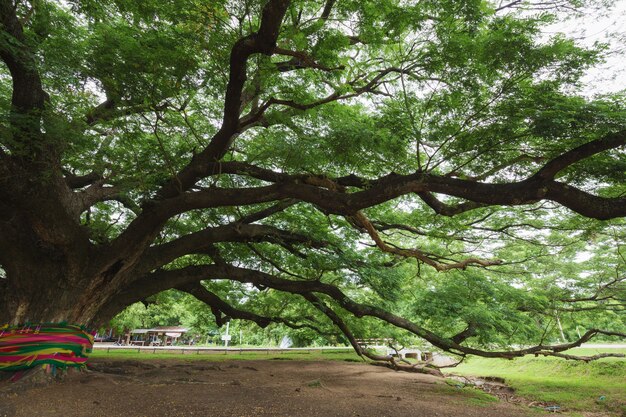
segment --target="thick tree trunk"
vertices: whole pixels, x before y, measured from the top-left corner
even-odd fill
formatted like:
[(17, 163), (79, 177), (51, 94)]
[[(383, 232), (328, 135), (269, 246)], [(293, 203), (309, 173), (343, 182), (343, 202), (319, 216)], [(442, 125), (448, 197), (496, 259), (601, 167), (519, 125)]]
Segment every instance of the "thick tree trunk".
[(88, 259), (79, 261), (74, 258), (58, 260), (52, 256), (44, 257), (40, 252), (38, 261), (31, 259), (15, 259), (8, 264), (3, 264), (8, 278), (0, 280), (0, 322), (15, 325), (26, 323), (61, 322), (90, 326), (101, 324), (94, 319), (98, 316), (99, 309), (115, 296), (123, 281), (117, 276), (97, 275), (89, 274)]
[(71, 285), (68, 281), (42, 271), (42, 279), (34, 286), (25, 288), (8, 285), (2, 293), (2, 308), (0, 312), (0, 322), (15, 325), (25, 323), (61, 322), (65, 321), (74, 324), (91, 324), (93, 316), (90, 309), (85, 309), (81, 300), (91, 298), (95, 304), (99, 304), (98, 294), (85, 294), (82, 288)]
[[(69, 196), (70, 192), (61, 177), (53, 178), (43, 181), (29, 180), (25, 177), (18, 178), (0, 195), (13, 206), (4, 216), (6, 220), (0, 224), (0, 264), (6, 277), (0, 280), (0, 324), (7, 323), (14, 325), (25, 323), (64, 322), (92, 326), (99, 308), (103, 305), (122, 287), (132, 261), (122, 270), (123, 262), (112, 256), (101, 256), (106, 247), (98, 248), (90, 242), (87, 230), (78, 222), (79, 212), (75, 208), (76, 202)], [(37, 196), (41, 196), (45, 204), (37, 203)]]
[[(18, 325), (26, 323), (50, 323), (64, 322), (83, 325), (90, 327), (96, 327), (102, 324), (125, 307), (118, 308), (114, 313), (105, 316), (99, 315), (97, 306), (103, 306), (110, 298), (96, 293), (86, 294), (80, 291), (69, 291), (63, 288), (53, 288), (47, 287), (38, 290), (29, 295), (18, 296), (13, 290), (4, 291), (0, 297), (0, 324)], [(83, 307), (85, 299), (91, 306), (87, 308)]]

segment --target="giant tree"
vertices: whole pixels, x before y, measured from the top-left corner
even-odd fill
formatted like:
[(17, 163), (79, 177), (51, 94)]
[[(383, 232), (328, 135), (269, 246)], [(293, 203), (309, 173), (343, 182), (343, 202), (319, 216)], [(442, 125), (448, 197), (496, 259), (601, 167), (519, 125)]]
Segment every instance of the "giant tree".
[[(555, 355), (598, 334), (624, 336), (624, 259), (626, 109), (622, 94), (591, 98), (579, 95), (583, 73), (602, 59), (602, 47), (587, 50), (564, 36), (544, 34), (541, 29), (555, 18), (523, 1), (500, 5), (485, 1), (240, 0), (236, 1), (0, 0), (0, 106), (2, 113), (0, 159), (0, 321), (14, 323), (65, 320), (86, 325), (100, 325), (132, 303), (173, 287), (189, 293), (210, 306), (219, 324), (228, 317), (323, 330), (331, 322), (355, 344), (360, 319), (381, 321), (409, 332), (453, 353), (506, 357), (538, 352)], [(570, 343), (548, 347), (549, 336), (567, 315), (596, 311), (613, 314), (604, 328), (587, 328)], [(497, 347), (515, 344), (533, 345), (517, 351)], [(595, 267), (582, 271), (581, 263), (589, 257)], [(569, 4), (552, 2), (552, 13)]]

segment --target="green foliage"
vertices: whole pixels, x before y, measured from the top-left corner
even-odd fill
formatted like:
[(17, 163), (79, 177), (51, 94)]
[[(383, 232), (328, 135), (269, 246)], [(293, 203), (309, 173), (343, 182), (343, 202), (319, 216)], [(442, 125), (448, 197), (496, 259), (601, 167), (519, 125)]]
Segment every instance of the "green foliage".
[[(240, 99), (241, 117), (228, 152), (219, 162), (236, 162), (299, 178), (309, 174), (319, 181), (343, 177), (348, 184), (339, 192), (366, 194), (378, 179), (413, 173), (496, 184), (528, 179), (551, 158), (626, 127), (625, 93), (591, 97), (581, 95), (581, 77), (607, 54), (605, 44), (587, 48), (562, 35), (546, 35), (544, 29), (559, 17), (549, 11), (496, 12), (493, 2), (480, 0), (403, 2), (396, 0), (336, 2), (329, 19), (319, 18), (321, 2), (292, 1), (276, 42), (282, 53), (250, 56), (245, 73), (247, 79)], [(334, 284), (355, 301), (384, 308), (450, 338), (469, 327), (474, 331), (465, 344), (485, 349), (575, 339), (584, 328), (599, 327), (621, 333), (626, 328), (625, 301), (624, 220), (595, 221), (574, 214), (539, 195), (534, 204), (480, 207), (449, 217), (436, 214), (423, 198), (409, 191), (363, 210), (390, 247), (420, 251), (422, 260), (383, 252), (350, 216), (338, 216), (303, 201), (256, 222), (307, 238), (294, 243), (281, 236), (226, 240), (194, 248), (155, 270), (171, 270), (221, 261), (289, 279)], [(44, 139), (23, 150), (4, 123), (10, 112), (11, 86), (7, 69), (0, 67), (0, 110), (2, 119), (0, 151), (24, 156), (56, 143), (63, 172), (82, 175), (94, 172), (104, 177), (98, 185), (116, 188), (115, 198), (103, 198), (76, 215), (92, 243), (106, 248), (142, 214), (152, 210), (160, 185), (179, 179), (178, 173), (209, 144), (222, 124), (231, 50), (238, 40), (259, 29), (262, 1), (147, 0), (59, 1), (20, 2), (19, 13), (24, 22), (25, 46), (1, 34), (0, 46), (8, 50), (31, 48), (49, 98), (43, 120)], [(204, 282), (204, 287), (237, 309), (310, 327), (289, 330), (276, 324), (257, 331), (251, 325), (233, 321), (234, 330), (245, 330), (247, 343), (276, 344), (285, 333), (298, 345), (347, 342), (326, 319), (300, 296), (220, 278)], [(169, 290), (131, 306), (111, 322), (116, 329), (182, 324), (203, 335), (216, 330), (211, 310), (192, 296)], [(588, 157), (559, 172), (556, 180), (608, 198), (625, 195), (626, 157), (622, 147)], [(153, 248), (208, 228), (225, 226), (272, 204), (216, 204), (208, 210), (198, 206), (169, 217), (148, 239)], [(223, 173), (219, 165), (181, 194), (181, 200), (199, 190), (251, 188), (267, 185), (267, 181), (247, 172)], [(403, 343), (416, 343), (415, 337), (369, 318), (355, 319), (329, 298), (324, 298), (359, 337), (392, 337)], [(471, 258), (503, 261), (483, 268), (473, 264), (439, 274), (423, 258), (445, 265)], [(454, 206), (465, 201), (441, 195), (443, 203)], [(358, 187), (348, 181), (356, 176), (365, 178)]]

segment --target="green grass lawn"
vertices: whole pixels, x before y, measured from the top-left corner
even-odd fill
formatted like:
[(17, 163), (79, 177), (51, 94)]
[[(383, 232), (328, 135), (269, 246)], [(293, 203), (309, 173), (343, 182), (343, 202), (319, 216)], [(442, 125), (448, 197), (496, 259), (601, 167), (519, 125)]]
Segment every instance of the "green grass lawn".
[[(477, 376), (496, 376), (504, 378), (507, 384), (516, 390), (517, 395), (530, 399), (553, 403), (573, 411), (608, 411), (613, 413), (626, 415), (626, 359), (608, 358), (586, 363), (555, 358), (535, 357), (530, 356), (512, 360), (492, 359), (473, 357), (458, 367), (447, 370), (448, 373)], [(597, 349), (574, 349), (567, 353), (582, 355), (589, 355), (600, 353)], [(625, 349), (607, 349), (600, 352), (625, 353)]]
[(183, 354), (179, 353), (138, 353), (136, 349), (131, 348), (127, 350), (123, 349), (117, 349), (108, 353), (103, 350), (95, 350), (90, 354), (90, 358), (117, 359), (149, 360), (164, 359), (191, 360), (218, 361), (233, 360), (325, 360), (354, 361), (363, 362), (352, 350), (297, 351), (293, 351), (281, 353), (271, 352), (247, 352), (239, 353), (237, 350), (229, 351), (227, 355), (222, 352), (218, 352), (207, 354), (196, 354), (195, 352)]

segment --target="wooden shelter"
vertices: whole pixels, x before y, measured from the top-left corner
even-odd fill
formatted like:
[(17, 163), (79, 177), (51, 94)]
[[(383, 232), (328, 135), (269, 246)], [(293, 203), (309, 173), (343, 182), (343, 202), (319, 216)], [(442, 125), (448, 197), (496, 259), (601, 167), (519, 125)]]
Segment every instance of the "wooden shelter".
[(130, 338), (127, 344), (131, 345), (148, 346), (163, 346), (174, 345), (178, 340), (181, 337), (188, 331), (188, 329), (180, 326), (158, 326), (158, 327), (147, 329), (135, 329), (130, 332)]

